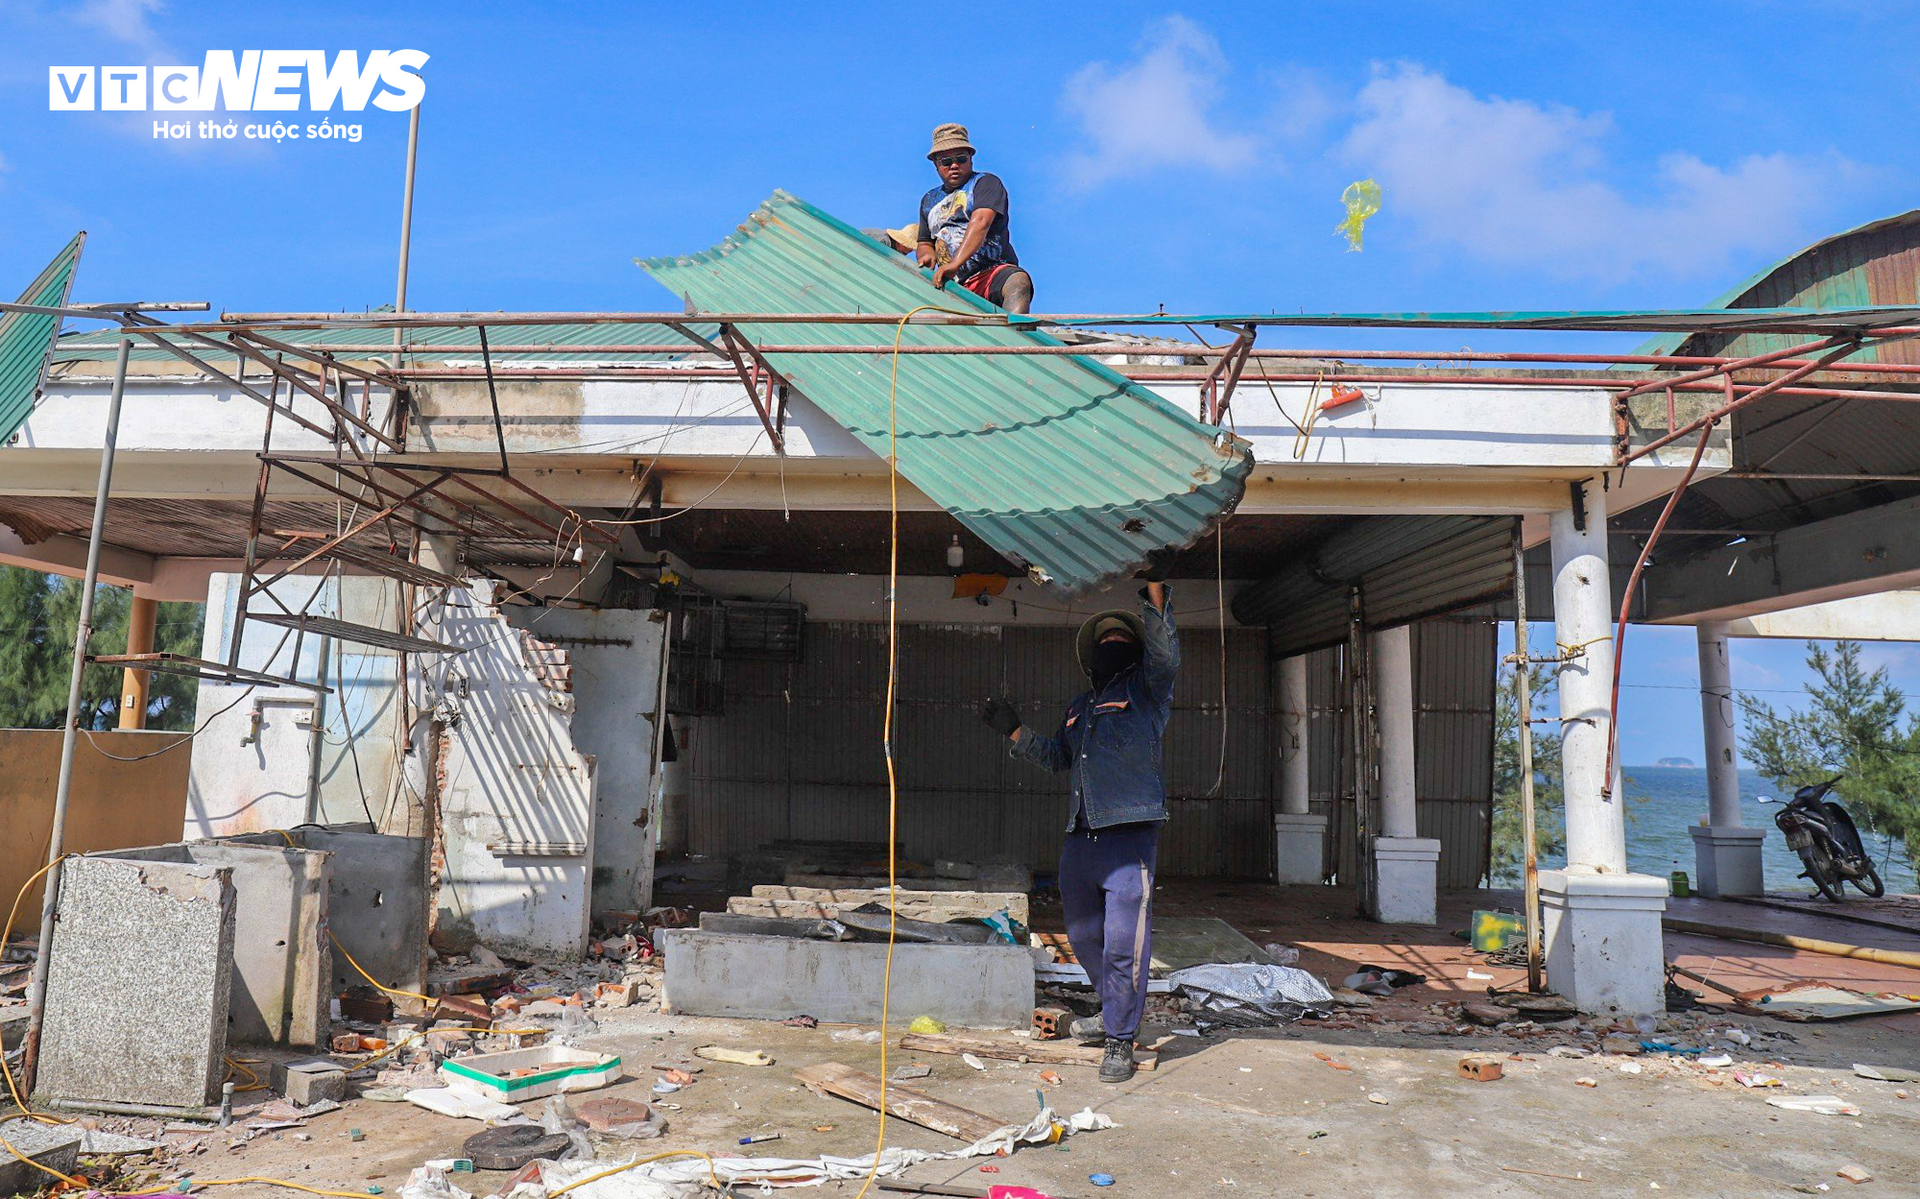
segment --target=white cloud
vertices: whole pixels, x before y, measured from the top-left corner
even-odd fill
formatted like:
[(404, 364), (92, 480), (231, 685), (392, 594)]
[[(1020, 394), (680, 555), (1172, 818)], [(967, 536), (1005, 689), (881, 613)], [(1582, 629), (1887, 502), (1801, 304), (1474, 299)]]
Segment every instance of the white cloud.
[(1646, 174), (1646, 186), (1628, 191), (1612, 182), (1605, 144), (1614, 131), (1610, 116), (1528, 101), (1479, 96), (1414, 63), (1380, 68), (1358, 94), (1356, 119), (1339, 150), (1356, 171), (1378, 178), (1385, 192), (1382, 216), (1405, 222), (1423, 239), (1460, 248), (1497, 264), (1534, 266), (1550, 274), (1618, 279), (1644, 274), (1686, 276), (1723, 271), (1731, 258), (1774, 255), (1796, 248), (1840, 177), (1859, 168), (1837, 157), (1815, 160), (1784, 154), (1752, 155), (1722, 167), (1681, 151), (1663, 155)]
[(1255, 136), (1222, 127), (1214, 111), (1227, 61), (1214, 38), (1190, 19), (1174, 15), (1155, 24), (1140, 44), (1138, 58), (1122, 65), (1094, 62), (1075, 72), (1066, 82), (1061, 100), (1066, 111), (1080, 123), (1088, 145), (1068, 157), (1064, 165), (1070, 182), (1088, 188), (1114, 179), (1166, 168), (1200, 168), (1229, 173), (1252, 162), (1259, 147)]
[(75, 10), (74, 17), (80, 23), (140, 51), (149, 62), (161, 57), (165, 51), (160, 37), (149, 19), (164, 10), (163, 0), (88, 0)]

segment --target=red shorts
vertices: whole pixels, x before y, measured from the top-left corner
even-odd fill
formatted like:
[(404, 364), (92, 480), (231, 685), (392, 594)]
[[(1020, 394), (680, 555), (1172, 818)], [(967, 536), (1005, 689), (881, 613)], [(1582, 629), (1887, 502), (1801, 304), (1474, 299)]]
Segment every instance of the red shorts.
[(994, 265), (964, 280), (962, 286), (998, 306), (1003, 306), (1004, 287), (1014, 276), (1023, 272), (1023, 268), (1015, 264), (1002, 264)]

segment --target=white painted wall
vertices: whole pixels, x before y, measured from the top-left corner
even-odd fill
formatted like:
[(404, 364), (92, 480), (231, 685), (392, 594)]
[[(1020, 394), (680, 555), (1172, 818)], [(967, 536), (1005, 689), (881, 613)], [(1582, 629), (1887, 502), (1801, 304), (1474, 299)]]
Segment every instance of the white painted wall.
[[(570, 733), (576, 747), (596, 760), (591, 910), (645, 910), (652, 902), (655, 855), (660, 821), (654, 752), (666, 614), (644, 610), (508, 609), (510, 621), (542, 639), (560, 643), (571, 657), (575, 707)], [(607, 640), (614, 644), (579, 644), (575, 639)]]
[(571, 736), (576, 707), (574, 694), (547, 689), (533, 677), (516, 628), (489, 600), (494, 584), (480, 581), (469, 590), (453, 590), (432, 620), (439, 639), (466, 649), (433, 674), (444, 726), (440, 799), (445, 862), (439, 893), (439, 930), (456, 943), (472, 938), (507, 956), (541, 959), (578, 957), (585, 950), (594, 849), (595, 758), (577, 749)]
[[(319, 804), (310, 806), (308, 784), (316, 695), (311, 690), (201, 681), (196, 710), (203, 729), (195, 743), (183, 837), (188, 839), (289, 827), (305, 822), (373, 822), (383, 828), (394, 790), (396, 759), (393, 734), (398, 725), (397, 655), (371, 647), (334, 641), (329, 655), (328, 678), (334, 692), (317, 700), (322, 719)], [(298, 610), (314, 596), (309, 612), (375, 627), (391, 627), (397, 616), (396, 584), (382, 578), (289, 577), (270, 589), (290, 609)], [(241, 667), (308, 681), (318, 678), (320, 643), (312, 636), (296, 639), (287, 629), (249, 622), (242, 644)], [(210, 577), (201, 658), (223, 662), (227, 659), (239, 584), (237, 574), (217, 573)], [(256, 596), (254, 610), (277, 611), (270, 600)]]

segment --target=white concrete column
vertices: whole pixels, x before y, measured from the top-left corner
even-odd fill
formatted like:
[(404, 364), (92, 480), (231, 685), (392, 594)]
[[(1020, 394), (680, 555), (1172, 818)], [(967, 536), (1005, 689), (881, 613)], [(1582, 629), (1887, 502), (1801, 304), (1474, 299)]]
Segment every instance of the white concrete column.
[(1307, 656), (1296, 655), (1280, 660), (1280, 801), (1282, 813), (1299, 816), (1308, 813), (1310, 801), (1310, 717), (1307, 680)]
[(1549, 525), (1554, 584), (1555, 639), (1568, 659), (1558, 672), (1568, 868), (1541, 872), (1540, 890), (1547, 984), (1586, 1012), (1621, 1015), (1657, 1014), (1664, 1011), (1664, 961), (1660, 918), (1668, 891), (1666, 879), (1626, 872), (1624, 801), (1616, 766), (1613, 787), (1605, 788), (1615, 647), (1606, 536), (1607, 516), (1604, 480), (1597, 476), (1581, 485), (1580, 505), (1551, 512)]
[(1551, 557), (1554, 574), (1555, 637), (1561, 652), (1572, 656), (1557, 674), (1561, 727), (1567, 859), (1570, 868), (1618, 874), (1626, 872), (1624, 798), (1616, 785), (1603, 797), (1608, 751), (1614, 654), (1605, 492), (1598, 477), (1585, 485), (1584, 522), (1577, 522), (1573, 507), (1550, 514)]
[(1275, 814), (1276, 882), (1283, 884), (1323, 882), (1325, 815), (1310, 814), (1310, 715), (1307, 680), (1307, 656), (1297, 655), (1279, 661), (1279, 774), (1280, 810)]
[(1379, 759), (1381, 834), (1374, 841), (1373, 917), (1381, 922), (1431, 924), (1437, 920), (1437, 864), (1441, 842), (1418, 837), (1413, 671), (1410, 626), (1402, 625), (1371, 634), (1369, 648), (1372, 689), (1380, 744)]
[(1705, 896), (1764, 894), (1764, 870), (1760, 853), (1766, 830), (1743, 827), (1739, 793), (1735, 704), (1731, 683), (1728, 630), (1724, 623), (1708, 622), (1696, 626), (1709, 806), (1709, 822), (1690, 828), (1696, 851), (1695, 888)]
[(1710, 824), (1721, 827), (1742, 826), (1737, 773), (1736, 727), (1726, 624), (1717, 622), (1700, 623), (1696, 628), (1708, 791)]
[(1371, 634), (1369, 655), (1380, 742), (1381, 832), (1385, 837), (1417, 837), (1414, 702), (1410, 626), (1404, 625)]

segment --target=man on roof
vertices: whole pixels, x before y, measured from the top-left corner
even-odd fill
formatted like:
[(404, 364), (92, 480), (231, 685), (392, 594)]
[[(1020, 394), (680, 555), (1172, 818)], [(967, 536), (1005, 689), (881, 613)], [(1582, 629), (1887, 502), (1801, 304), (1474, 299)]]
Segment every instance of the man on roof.
[(1011, 742), (1010, 755), (1070, 776), (1070, 801), (1058, 877), (1069, 941), (1103, 1005), (1100, 1015), (1073, 1021), (1072, 1036), (1106, 1045), (1099, 1077), (1110, 1084), (1127, 1081), (1135, 1071), (1134, 1047), (1146, 1000), (1151, 949), (1151, 910), (1159, 833), (1167, 815), (1161, 747), (1180, 659), (1177, 632), (1164, 581), (1171, 554), (1163, 550), (1149, 560), (1138, 612), (1115, 610), (1098, 613), (1081, 625), (1076, 641), (1079, 664), (1090, 680), (1090, 689), (1069, 703), (1055, 735), (1048, 736), (1027, 727), (1006, 699), (990, 699), (982, 709), (982, 720)]
[(1010, 237), (1007, 188), (994, 174), (976, 172), (973, 167), (974, 152), (965, 126), (949, 123), (936, 127), (929, 156), (941, 181), (921, 198), (915, 255), (920, 266), (931, 269), (936, 288), (956, 279), (964, 288), (1013, 313), (1029, 313), (1033, 291), (1032, 278), (1020, 265)]

